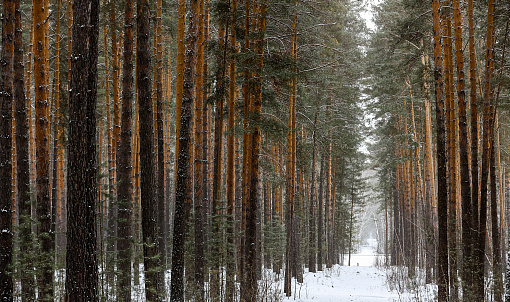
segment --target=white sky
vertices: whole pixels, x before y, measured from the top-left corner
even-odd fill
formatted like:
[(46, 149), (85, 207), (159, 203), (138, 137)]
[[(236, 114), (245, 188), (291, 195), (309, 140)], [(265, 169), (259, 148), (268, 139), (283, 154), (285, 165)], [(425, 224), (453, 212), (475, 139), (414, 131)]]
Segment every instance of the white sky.
[(373, 5), (377, 5), (380, 1), (381, 0), (362, 0), (364, 4), (365, 10), (361, 15), (364, 18), (368, 28), (371, 30), (375, 30), (375, 25), (373, 21), (372, 20), (373, 15), (372, 12), (372, 7)]

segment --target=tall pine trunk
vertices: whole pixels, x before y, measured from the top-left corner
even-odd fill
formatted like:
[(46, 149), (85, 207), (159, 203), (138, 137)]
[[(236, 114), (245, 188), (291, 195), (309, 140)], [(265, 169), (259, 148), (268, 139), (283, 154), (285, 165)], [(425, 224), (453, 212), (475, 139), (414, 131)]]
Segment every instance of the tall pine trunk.
[(205, 295), (204, 287), (206, 266), (205, 263), (204, 237), (204, 227), (205, 213), (204, 208), (207, 204), (204, 201), (204, 177), (203, 169), (204, 155), (207, 156), (204, 152), (203, 145), (205, 134), (203, 130), (204, 113), (203, 115), (204, 107), (203, 77), (204, 45), (205, 44), (204, 37), (204, 0), (199, 0), (198, 9), (197, 50), (196, 67), (194, 116), (195, 138), (194, 153), (195, 151), (194, 168), (194, 206), (195, 248), (195, 268), (194, 279), (196, 288), (194, 290), (195, 296), (195, 300), (199, 302), (204, 301)]
[(313, 273), (317, 271), (316, 267), (317, 257), (316, 252), (317, 248), (316, 235), (316, 220), (315, 211), (317, 206), (316, 203), (316, 181), (315, 177), (316, 171), (316, 143), (317, 119), (319, 111), (318, 109), (315, 114), (314, 123), (313, 137), (312, 154), (312, 158), (310, 194), (309, 209), (309, 250), (308, 261), (309, 271)]
[(150, 9), (148, 0), (137, 0), (137, 14), (136, 18), (137, 32), (136, 47), (137, 51), (136, 62), (136, 81), (138, 92), (139, 115), (140, 127), (139, 131), (140, 139), (140, 182), (141, 202), (143, 246), (145, 281), (145, 293), (147, 301), (158, 301), (162, 300), (164, 288), (163, 278), (161, 268), (159, 247), (157, 244), (157, 238), (156, 211), (157, 207), (154, 188), (156, 184), (155, 179), (154, 127), (153, 116), (153, 109), (151, 92), (151, 63), (150, 42), (149, 38), (150, 34)]
[(67, 203), (68, 207), (68, 218), (66, 268), (66, 301), (98, 301), (98, 270), (96, 220), (97, 181), (96, 132), (97, 74), (99, 23), (99, 0), (75, 0), (73, 8), (73, 44), (71, 66), (71, 75), (69, 104), (68, 191)]
[(36, 169), (37, 173), (36, 182), (36, 195), (37, 209), (39, 249), (38, 254), (39, 259), (38, 263), (39, 269), (38, 279), (39, 301), (53, 300), (53, 280), (54, 240), (54, 236), (51, 232), (51, 208), (49, 174), (49, 139), (48, 135), (49, 119), (49, 103), (47, 91), (47, 67), (46, 18), (48, 9), (45, 6), (45, 0), (35, 0), (33, 4), (34, 8), (34, 81), (35, 91), (36, 125)]
[[(226, 175), (227, 189), (227, 250), (228, 255), (236, 255), (235, 250), (235, 180), (235, 160), (234, 156), (235, 146), (235, 118), (236, 110), (235, 106), (236, 88), (236, 68), (235, 59), (229, 59), (229, 66), (228, 117), (227, 130), (228, 134), (227, 143), (227, 171)], [(227, 257), (226, 272), (226, 302), (233, 302), (235, 294), (235, 282), (236, 266), (235, 257)], [(232, 52), (236, 53), (236, 35), (235, 31), (236, 25), (236, 21), (237, 0), (232, 0), (231, 5), (232, 14), (231, 16), (230, 45)]]
[(318, 211), (317, 234), (317, 266), (319, 271), (323, 270), (322, 263), (323, 265), (323, 259), (322, 255), (323, 249), (323, 186), (324, 178), (325, 162), (325, 158), (323, 155), (321, 158), (320, 170), (319, 183), (318, 206)]
[(134, 202), (132, 178), (132, 125), (133, 83), (133, 66), (134, 4), (134, 0), (127, 0), (125, 5), (124, 22), (124, 36), (122, 94), (122, 110), (120, 140), (117, 151), (118, 157), (117, 190), (118, 212), (118, 241), (117, 245), (118, 255), (118, 271), (119, 269), (118, 289), (117, 293), (119, 298), (124, 301), (131, 301), (131, 290), (132, 268), (131, 261), (133, 250), (131, 239), (133, 235), (132, 226), (132, 217)]
[(494, 126), (493, 107), (492, 98), (493, 100), (493, 91), (491, 87), (491, 80), (494, 69), (494, 0), (489, 0), (488, 6), (487, 25), (486, 48), (486, 62), (484, 88), (484, 103), (483, 122), (482, 151), (481, 171), (480, 184), (479, 223), (478, 227), (479, 233), (477, 245), (478, 245), (476, 262), (478, 268), (475, 276), (476, 288), (476, 292), (475, 296), (477, 301), (484, 301), (485, 291), (485, 282), (484, 278), (485, 272), (485, 256), (487, 229), (488, 184), (491, 144), (491, 133)]
[(433, 0), (432, 6), (433, 22), (434, 58), (434, 63), (435, 67), (434, 72), (435, 86), (437, 137), (436, 153), (438, 165), (438, 178), (437, 182), (438, 194), (438, 227), (439, 231), (438, 240), (438, 261), (437, 265), (438, 271), (438, 301), (443, 302), (448, 301), (448, 290), (449, 286), (448, 277), (448, 236), (447, 229), (448, 221), (447, 178), (445, 144), (445, 123), (443, 83), (443, 63), (441, 46), (440, 5), (440, 0)]
[(193, 94), (193, 87), (196, 41), (197, 41), (198, 11), (199, 5), (197, 0), (192, 0), (190, 4), (190, 10), (188, 26), (186, 54), (184, 62), (182, 105), (180, 117), (180, 130), (178, 133), (178, 153), (177, 174), (173, 231), (172, 269), (171, 274), (171, 296), (170, 301), (175, 302), (184, 301), (184, 246), (186, 238), (191, 202), (190, 181), (190, 169), (189, 165), (190, 157), (191, 124), (192, 120)]
[(2, 44), (1, 57), (2, 63), (0, 69), (0, 116), (2, 116), (0, 127), (0, 169), (0, 230), (7, 230), (0, 233), (0, 299), (6, 301), (13, 301), (13, 289), (12, 269), (13, 237), (14, 232), (12, 222), (12, 188), (12, 166), (11, 157), (12, 139), (11, 137), (12, 129), (13, 89), (12, 91), (14, 77), (13, 70), (14, 41), (15, 27), (15, 1), (9, 0), (3, 0), (2, 29)]
[(33, 268), (33, 251), (31, 210), (30, 189), (29, 144), (29, 134), (27, 108), (28, 99), (26, 99), (25, 93), (22, 31), (20, 1), (14, 1), (16, 5), (15, 19), (14, 62), (14, 91), (16, 134), (17, 167), (18, 203), (20, 214), (20, 251), (24, 252), (19, 256), (22, 264), (21, 276), (22, 302), (35, 300), (35, 282)]
[(158, 250), (160, 254), (160, 261), (164, 273), (166, 266), (166, 249), (165, 234), (167, 230), (165, 222), (165, 195), (165, 157), (164, 140), (163, 117), (163, 48), (162, 25), (162, 0), (157, 0), (156, 3), (157, 14), (156, 19), (156, 49), (157, 53), (156, 57), (157, 61), (156, 70), (156, 106), (157, 144), (157, 186), (158, 190), (157, 203), (157, 231), (157, 238)]

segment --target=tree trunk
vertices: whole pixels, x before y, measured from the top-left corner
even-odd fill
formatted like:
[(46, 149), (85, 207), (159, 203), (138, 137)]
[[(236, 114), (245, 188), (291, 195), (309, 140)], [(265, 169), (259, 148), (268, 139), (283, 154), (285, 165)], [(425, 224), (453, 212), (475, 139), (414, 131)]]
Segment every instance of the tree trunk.
[(479, 235), (479, 211), (478, 207), (479, 203), (479, 173), (478, 162), (479, 152), (478, 139), (479, 141), (478, 126), (477, 99), (477, 65), (475, 48), (474, 29), (474, 9), (473, 0), (468, 0), (468, 35), (470, 70), (469, 74), (470, 88), (470, 107), (471, 117), (470, 121), (471, 131), (471, 191), (471, 209), (472, 217), (471, 221), (472, 229), (471, 252), (469, 255), (473, 266), (472, 270), (468, 270), (465, 274), (470, 274), (469, 279), (463, 280), (467, 284), (473, 284), (465, 294), (469, 298), (476, 298), (476, 273), (480, 266), (477, 262), (477, 247), (476, 243)]
[(213, 252), (211, 270), (211, 293), (212, 301), (220, 301), (220, 271), (222, 264), (222, 250), (221, 246), (222, 242), (220, 226), (222, 217), (221, 208), (221, 199), (223, 148), (223, 113), (226, 85), (225, 77), (226, 73), (227, 37), (228, 29), (221, 24), (218, 30), (218, 39), (220, 54), (218, 58), (218, 69), (216, 77), (217, 84), (216, 93), (216, 111), (214, 127), (214, 144), (213, 177), (213, 191), (211, 208), (213, 228), (213, 241), (212, 248)]
[[(287, 167), (286, 171), (287, 175), (287, 191), (286, 210), (285, 221), (287, 233), (286, 256), (286, 265), (284, 285), (284, 290), (287, 297), (291, 297), (291, 284), (292, 276), (295, 276), (295, 257), (293, 257), (295, 253), (295, 238), (294, 234), (295, 230), (295, 216), (296, 182), (296, 159), (295, 146), (296, 142), (295, 137), (296, 130), (295, 117), (296, 113), (295, 109), (296, 103), (296, 95), (297, 91), (296, 87), (297, 83), (297, 79), (295, 76), (290, 80), (288, 125), (287, 144), (287, 151), (288, 155), (287, 160)], [(293, 32), (291, 46), (291, 54), (293, 61), (293, 69), (295, 72), (295, 67), (297, 55), (294, 51), (297, 49), (296, 22), (296, 15), (294, 15), (292, 28)]]
[[(53, 124), (54, 134), (53, 138), (52, 175), (52, 192), (51, 196), (52, 210), (52, 231), (55, 237), (55, 247), (57, 251), (56, 258), (60, 253), (57, 252), (62, 248), (60, 238), (63, 233), (61, 227), (61, 213), (63, 186), (64, 168), (63, 131), (63, 123), (60, 93), (61, 86), (60, 79), (60, 64), (61, 38), (60, 34), (61, 26), (61, 0), (57, 0), (57, 4), (55, 36), (55, 69), (53, 75), (52, 94)], [(60, 256), (55, 262), (60, 269), (61, 261)]]
[(323, 262), (322, 261), (323, 239), (323, 186), (324, 178), (325, 162), (325, 158), (323, 155), (321, 158), (320, 172), (319, 181), (318, 207), (318, 220), (317, 225), (318, 223), (317, 232), (317, 266), (319, 271), (323, 270), (322, 266)]
[(435, 68), (434, 73), (435, 83), (435, 87), (437, 135), (437, 145), (438, 179), (437, 187), (438, 189), (438, 216), (439, 226), (438, 249), (438, 301), (443, 302), (448, 300), (448, 290), (449, 286), (448, 277), (448, 237), (447, 228), (448, 220), (447, 187), (445, 143), (445, 120), (443, 90), (444, 85), (442, 68), (443, 62), (441, 52), (440, 4), (440, 0), (433, 0), (432, 6), (433, 20), (434, 59)]
[(471, 257), (472, 253), (472, 241), (473, 235), (471, 189), (471, 181), (469, 171), (468, 137), (465, 86), (464, 63), (462, 36), (460, 0), (453, 0), (455, 45), (456, 55), (457, 77), (457, 89), (459, 117), (460, 143), (459, 141), (460, 151), (460, 155), (461, 171), (460, 169), (461, 183), (462, 215), (462, 236), (463, 240), (462, 245), (462, 259), (463, 267), (461, 271), (462, 275), (462, 289), (464, 297), (471, 297), (471, 291), (473, 287), (471, 275), (473, 269), (473, 265)]
[(349, 219), (349, 234), (348, 253), (348, 266), (351, 266), (352, 243), (353, 229), (354, 208), (354, 201), (355, 197), (354, 190), (354, 184), (352, 184), (351, 187), (351, 201)]
[(73, 45), (71, 65), (71, 75), (69, 105), (69, 121), (68, 200), (68, 219), (66, 267), (66, 301), (98, 301), (97, 293), (98, 285), (98, 270), (96, 228), (97, 173), (96, 148), (96, 130), (97, 70), (99, 26), (99, 0), (75, 0), (73, 10)]
[(498, 210), (497, 191), (496, 168), (495, 133), (494, 120), (497, 113), (494, 107), (492, 114), (493, 122), (493, 126), (491, 130), (491, 135), (490, 139), (491, 143), (490, 160), (490, 202), (492, 230), (493, 262), (492, 269), (493, 267), (494, 289), (494, 302), (503, 302), (503, 280), (501, 263), (500, 226), (498, 220)]
[(429, 60), (428, 56), (424, 54), (422, 57), (422, 65), (424, 65), (423, 80), (423, 84), (426, 96), (424, 100), (425, 122), (424, 120), (425, 144), (425, 160), (425, 212), (426, 260), (426, 283), (428, 284), (432, 282), (432, 270), (435, 265), (435, 242), (432, 206), (433, 202), (436, 198), (434, 180), (434, 168), (432, 134), (431, 104), (430, 97), (431, 97), (429, 79)]
[(194, 200), (195, 230), (195, 274), (194, 274), (196, 286), (195, 293), (195, 299), (199, 302), (204, 301), (204, 296), (205, 268), (204, 231), (204, 222), (205, 218), (204, 211), (204, 201), (203, 166), (204, 156), (203, 143), (204, 139), (203, 124), (204, 117), (203, 112), (204, 106), (203, 101), (204, 97), (203, 86), (203, 71), (204, 49), (204, 1), (199, 1), (198, 6), (198, 32), (196, 68), (195, 91), (195, 113), (194, 117), (195, 137), (195, 141), (194, 180)]
[(489, 0), (488, 8), (486, 46), (486, 63), (484, 89), (484, 103), (482, 149), (482, 155), (480, 189), (479, 231), (477, 257), (476, 263), (478, 268), (475, 279), (476, 285), (476, 301), (484, 301), (485, 289), (484, 279), (485, 255), (485, 250), (487, 231), (487, 190), (489, 167), (491, 137), (491, 133), (494, 126), (493, 107), (492, 101), (493, 97), (493, 91), (491, 88), (491, 79), (494, 68), (494, 26), (493, 22), (494, 14), (494, 0)]
[(158, 249), (160, 256), (163, 274), (164, 274), (166, 266), (166, 250), (165, 233), (167, 232), (165, 222), (165, 195), (165, 155), (164, 140), (163, 117), (163, 64), (162, 17), (162, 0), (157, 0), (157, 6), (156, 29), (156, 48), (157, 52), (156, 81), (156, 103), (157, 145), (158, 158), (157, 162), (158, 166), (157, 171), (157, 186), (158, 190), (157, 203), (158, 212), (157, 213), (158, 228), (157, 239)]
[(133, 132), (131, 127), (132, 121), (133, 87), (133, 66), (134, 4), (134, 0), (127, 0), (125, 5), (124, 22), (124, 36), (122, 94), (122, 111), (120, 140), (117, 151), (118, 157), (117, 190), (118, 212), (118, 242), (117, 246), (118, 254), (118, 298), (124, 301), (131, 301), (131, 290), (132, 268), (131, 262), (133, 251), (131, 238), (133, 238), (132, 223), (132, 217), (134, 201), (132, 178), (132, 134)]
[(47, 62), (46, 51), (47, 45), (45, 37), (46, 35), (45, 27), (47, 11), (45, 5), (45, 0), (37, 0), (33, 2), (34, 10), (34, 16), (33, 20), (35, 28), (34, 33), (34, 75), (36, 119), (36, 169), (37, 173), (36, 184), (36, 194), (38, 226), (38, 234), (40, 245), (39, 256), (39, 272), (38, 279), (39, 301), (49, 300), (53, 300), (53, 280), (54, 240), (54, 236), (51, 232), (51, 208), (49, 174), (49, 140), (48, 136), (49, 118), (49, 104), (46, 87), (48, 74), (47, 73)]
[(164, 294), (164, 286), (157, 240), (156, 210), (157, 206), (156, 199), (154, 195), (155, 181), (155, 160), (154, 145), (153, 112), (151, 84), (151, 60), (149, 35), (150, 29), (150, 21), (149, 0), (137, 0), (137, 13), (136, 18), (137, 32), (136, 47), (137, 51), (136, 62), (136, 81), (138, 92), (139, 114), (140, 127), (139, 131), (140, 139), (140, 180), (142, 227), (145, 280), (145, 293), (147, 301), (161, 301)]
[(189, 164), (190, 152), (191, 127), (193, 99), (193, 87), (195, 52), (197, 37), (198, 17), (199, 4), (197, 0), (192, 0), (190, 4), (190, 8), (187, 38), (186, 37), (187, 45), (184, 67), (182, 107), (180, 117), (180, 128), (179, 135), (177, 173), (175, 204), (175, 212), (173, 230), (172, 270), (171, 273), (171, 297), (170, 301), (175, 302), (184, 301), (184, 246), (186, 237), (188, 220), (191, 201)]
[(25, 93), (22, 31), (20, 1), (14, 1), (16, 6), (15, 11), (15, 18), (14, 55), (14, 93), (16, 132), (17, 169), (17, 181), (18, 203), (20, 214), (20, 251), (24, 251), (20, 254), (20, 260), (22, 264), (21, 276), (22, 302), (35, 300), (35, 282), (33, 268), (33, 247), (31, 225), (32, 227), (31, 212), (30, 188), (29, 145), (29, 134), (27, 108), (27, 101)]
[[(235, 146), (235, 116), (236, 110), (235, 106), (236, 86), (236, 67), (234, 59), (229, 59), (229, 74), (228, 111), (229, 111), (227, 129), (228, 134), (227, 143), (227, 174), (226, 172), (227, 187), (227, 255), (236, 255), (235, 250), (235, 180), (235, 160), (234, 156)], [(236, 266), (235, 257), (227, 257), (226, 278), (226, 302), (233, 302), (235, 294), (235, 280)], [(236, 20), (237, 0), (232, 0), (231, 7), (233, 13), (231, 17), (230, 44), (233, 52), (236, 53), (236, 36), (235, 32)]]
[(179, 141), (180, 135), (181, 115), (183, 95), (183, 86), (184, 68), (185, 42), (184, 38), (186, 31), (186, 0), (178, 0), (178, 21), (177, 42), (176, 85), (176, 131), (175, 154), (175, 164), (174, 171), (178, 171), (179, 155)]
[(315, 273), (317, 269), (316, 268), (317, 257), (316, 254), (316, 219), (315, 215), (316, 205), (315, 173), (316, 169), (316, 142), (317, 120), (319, 111), (318, 109), (315, 114), (314, 123), (313, 138), (312, 155), (311, 182), (310, 191), (309, 214), (309, 251), (308, 264), (310, 272)]
[(443, 1), (443, 8), (444, 12), (442, 16), (443, 36), (444, 47), (443, 48), (445, 80), (445, 95), (446, 117), (445, 121), (446, 133), (446, 143), (447, 169), (449, 173), (448, 182), (448, 244), (450, 280), (450, 301), (455, 302), (458, 300), (457, 267), (457, 239), (456, 228), (457, 220), (456, 213), (457, 191), (456, 175), (457, 175), (456, 167), (455, 118), (455, 110), (453, 74), (453, 57), (452, 40), (450, 0)]
[[(252, 61), (254, 70), (252, 74), (245, 72), (245, 83), (250, 89), (244, 90), (251, 94), (248, 98), (245, 97), (245, 102), (248, 100), (251, 105), (249, 113), (252, 118), (249, 125), (251, 140), (247, 150), (250, 154), (250, 170), (246, 172), (250, 175), (248, 194), (246, 197), (246, 221), (245, 244), (245, 273), (241, 287), (241, 302), (256, 301), (258, 289), (257, 280), (257, 249), (256, 245), (257, 237), (257, 223), (259, 180), (259, 157), (261, 136), (259, 126), (262, 101), (262, 80), (259, 76), (261, 75), (263, 66), (263, 53), (266, 11), (267, 7), (263, 4), (255, 3), (254, 8), (257, 18), (253, 19), (254, 28), (256, 29), (258, 39), (254, 41), (252, 50), (258, 54), (257, 58)], [(246, 17), (246, 27), (247, 33), (249, 33), (250, 19), (249, 14)], [(247, 12), (249, 12), (250, 5), (247, 5)]]
[(2, 63), (0, 69), (0, 114), (2, 118), (0, 126), (0, 161), (3, 165), (0, 165), (0, 227), (1, 231), (0, 236), (0, 299), (6, 301), (13, 301), (13, 284), (12, 271), (13, 237), (14, 231), (12, 223), (12, 202), (12, 164), (11, 160), (12, 144), (11, 132), (12, 134), (13, 84), (14, 79), (13, 66), (15, 23), (15, 1), (3, 0), (2, 29), (2, 44), (1, 57)]

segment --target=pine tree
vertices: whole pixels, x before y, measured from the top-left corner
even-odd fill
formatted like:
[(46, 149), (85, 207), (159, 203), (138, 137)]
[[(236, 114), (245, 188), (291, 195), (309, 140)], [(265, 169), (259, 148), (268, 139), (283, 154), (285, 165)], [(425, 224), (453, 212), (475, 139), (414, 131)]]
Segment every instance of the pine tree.
[(187, 36), (186, 55), (184, 59), (184, 68), (182, 92), (182, 105), (181, 112), (176, 114), (180, 120), (180, 128), (178, 132), (178, 155), (174, 221), (173, 228), (172, 270), (171, 277), (171, 294), (170, 301), (177, 302), (184, 300), (184, 246), (186, 238), (187, 228), (191, 203), (190, 176), (190, 151), (191, 129), (193, 98), (193, 83), (197, 36), (197, 31), (199, 15), (199, 4), (197, 0), (193, 0), (190, 4), (190, 9)]
[(2, 118), (0, 129), (0, 169), (2, 180), (0, 186), (0, 281), (1, 288), (0, 291), (0, 298), (5, 301), (13, 301), (13, 280), (11, 274), (12, 270), (13, 238), (12, 213), (13, 209), (12, 190), (11, 186), (12, 172), (11, 152), (12, 144), (11, 132), (13, 95), (13, 82), (14, 78), (13, 67), (15, 25), (15, 1), (3, 0), (2, 28), (2, 44), (1, 59), (3, 63), (1, 65), (0, 88), (1, 94), (0, 103), (0, 114)]
[(118, 145), (118, 169), (117, 178), (118, 188), (117, 192), (118, 210), (118, 247), (117, 245), (119, 268), (118, 295), (124, 301), (131, 301), (131, 284), (132, 268), (131, 261), (133, 252), (132, 239), (133, 235), (132, 226), (132, 216), (134, 203), (134, 199), (132, 177), (132, 114), (133, 92), (133, 68), (134, 4), (134, 0), (128, 0), (125, 5), (124, 22), (123, 58), (122, 99), (122, 111), (120, 141)]
[(17, 183), (20, 224), (19, 232), (20, 250), (24, 251), (19, 258), (23, 264), (21, 277), (22, 301), (30, 301), (35, 299), (35, 281), (32, 267), (33, 263), (32, 255), (33, 251), (32, 223), (31, 214), (30, 186), (29, 147), (29, 134), (27, 110), (27, 100), (25, 94), (23, 48), (20, 1), (15, 1), (16, 5), (16, 10), (15, 15), (16, 21), (14, 43), (14, 93), (16, 132), (17, 170)]
[(164, 284), (161, 269), (161, 255), (158, 249), (157, 240), (156, 210), (157, 206), (154, 193), (155, 183), (155, 167), (153, 115), (153, 109), (151, 93), (151, 61), (149, 32), (150, 30), (149, 5), (149, 1), (145, 0), (137, 0), (137, 13), (136, 18), (137, 32), (136, 47), (137, 51), (136, 62), (136, 83), (138, 91), (139, 117), (140, 126), (139, 130), (140, 142), (140, 181), (141, 203), (143, 248), (145, 279), (146, 288), (145, 293), (147, 301), (159, 301), (163, 299)]
[(33, 2), (34, 42), (34, 70), (35, 104), (36, 112), (35, 117), (36, 169), (37, 173), (36, 184), (36, 195), (38, 226), (39, 256), (38, 284), (38, 288), (40, 292), (39, 301), (49, 300), (53, 300), (53, 289), (54, 235), (51, 231), (51, 208), (49, 174), (49, 105), (49, 101), (47, 87), (48, 78), (47, 45), (46, 37), (48, 36), (46, 22), (47, 11), (44, 0), (37, 0)]
[(440, 0), (434, 0), (432, 4), (433, 22), (434, 52), (434, 71), (435, 87), (437, 136), (437, 149), (436, 153), (438, 165), (437, 187), (438, 189), (438, 218), (439, 222), (438, 253), (438, 302), (448, 301), (448, 290), (449, 286), (448, 277), (448, 261), (447, 242), (448, 238), (447, 229), (448, 220), (447, 213), (447, 200), (446, 165), (445, 142), (445, 120), (443, 92), (444, 83), (443, 82), (443, 62), (441, 48), (440, 9)]
[(69, 103), (68, 186), (68, 218), (66, 268), (66, 301), (98, 301), (98, 272), (96, 218), (97, 183), (96, 134), (97, 73), (99, 24), (99, 0), (76, 0), (73, 6), (73, 40)]

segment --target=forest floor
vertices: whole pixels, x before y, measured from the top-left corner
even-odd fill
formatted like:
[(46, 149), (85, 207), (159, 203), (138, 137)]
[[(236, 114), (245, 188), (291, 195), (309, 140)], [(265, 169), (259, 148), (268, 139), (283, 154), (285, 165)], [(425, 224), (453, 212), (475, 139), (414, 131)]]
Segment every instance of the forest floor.
[[(403, 301), (435, 301), (435, 289), (431, 286), (424, 286), (420, 280), (410, 280), (404, 277), (406, 273), (401, 269), (385, 268), (376, 264), (383, 258), (375, 253), (375, 248), (371, 246), (362, 246), (358, 254), (351, 255), (351, 266), (345, 266), (336, 265), (332, 268), (315, 273), (305, 272), (303, 284), (294, 282), (292, 296), (287, 298), (282, 294), (281, 301), (319, 302), (347, 302), (354, 301), (358, 302)], [(283, 289), (283, 280), (280, 285)]]

